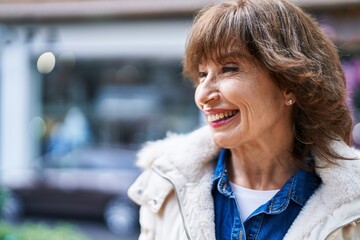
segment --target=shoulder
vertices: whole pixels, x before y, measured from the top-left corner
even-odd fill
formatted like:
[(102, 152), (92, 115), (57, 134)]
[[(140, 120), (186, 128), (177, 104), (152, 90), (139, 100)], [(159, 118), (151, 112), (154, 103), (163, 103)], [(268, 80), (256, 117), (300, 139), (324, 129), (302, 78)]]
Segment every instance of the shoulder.
[(333, 190), (344, 194), (347, 196), (360, 193), (360, 152), (359, 150), (349, 146), (343, 142), (339, 141), (336, 141), (332, 143), (333, 150), (340, 155), (348, 158), (353, 160), (343, 160), (335, 159), (335, 164), (329, 165), (331, 166), (321, 167), (322, 165), (318, 159), (316, 160), (320, 168), (316, 169), (318, 174), (326, 186)]
[(323, 206), (328, 208), (329, 210), (333, 210), (342, 204), (347, 203), (354, 199), (359, 199), (360, 197), (360, 151), (347, 145), (343, 142), (339, 141), (332, 143), (333, 149), (340, 155), (348, 158), (353, 160), (345, 160), (335, 159), (335, 164), (325, 167), (321, 167), (317, 169), (317, 173), (322, 180), (322, 184), (318, 191), (314, 195), (314, 200), (318, 199), (323, 202)]

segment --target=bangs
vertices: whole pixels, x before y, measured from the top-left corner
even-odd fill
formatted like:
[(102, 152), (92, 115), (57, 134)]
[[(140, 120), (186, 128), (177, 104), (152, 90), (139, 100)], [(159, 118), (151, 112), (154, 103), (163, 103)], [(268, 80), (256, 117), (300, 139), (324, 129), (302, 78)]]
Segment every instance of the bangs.
[(198, 68), (200, 63), (210, 61), (217, 63), (223, 64), (223, 60), (230, 58), (244, 58), (248, 59), (254, 55), (250, 46), (252, 43), (251, 35), (248, 30), (248, 25), (246, 13), (242, 8), (238, 8), (238, 3), (223, 3), (221, 8), (208, 8), (199, 13), (191, 30), (187, 44), (184, 62), (184, 72), (185, 76), (189, 77), (196, 83), (198, 79)]

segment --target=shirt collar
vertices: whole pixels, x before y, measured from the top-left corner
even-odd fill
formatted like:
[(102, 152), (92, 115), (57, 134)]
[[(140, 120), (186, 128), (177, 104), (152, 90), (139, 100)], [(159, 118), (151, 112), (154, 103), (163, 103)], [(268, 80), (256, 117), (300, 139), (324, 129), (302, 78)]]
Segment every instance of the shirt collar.
[(316, 175), (315, 171), (303, 170), (305, 169), (301, 169), (296, 172), (296, 173), (294, 177), (294, 189), (291, 196), (292, 200), (302, 206), (304, 206), (306, 202), (311, 196), (321, 183), (321, 181), (320, 177)]
[(215, 181), (221, 178), (221, 176), (225, 173), (226, 167), (226, 159), (227, 159), (230, 152), (228, 149), (221, 149), (215, 169), (213, 177), (213, 185)]
[(285, 184), (280, 190), (272, 199), (268, 208), (268, 212), (274, 214), (279, 213), (285, 210), (289, 204), (290, 200), (291, 200), (303, 207), (307, 201), (314, 192), (321, 182), (320, 178), (316, 175), (314, 171), (307, 171), (303, 169), (299, 169)]
[(213, 177), (212, 184), (212, 191), (216, 191), (215, 188), (220, 193), (226, 196), (231, 196), (232, 192), (229, 182), (228, 175), (226, 168), (227, 161), (229, 153), (231, 152), (227, 149), (221, 149), (218, 159), (217, 165), (216, 165)]

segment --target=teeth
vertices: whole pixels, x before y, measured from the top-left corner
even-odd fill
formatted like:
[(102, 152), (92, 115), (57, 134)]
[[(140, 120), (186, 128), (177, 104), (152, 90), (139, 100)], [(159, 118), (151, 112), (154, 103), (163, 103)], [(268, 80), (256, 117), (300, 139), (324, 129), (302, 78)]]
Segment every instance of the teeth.
[(225, 118), (230, 117), (236, 114), (237, 111), (229, 111), (225, 112), (217, 114), (208, 115), (207, 118), (208, 121), (211, 122), (217, 121)]

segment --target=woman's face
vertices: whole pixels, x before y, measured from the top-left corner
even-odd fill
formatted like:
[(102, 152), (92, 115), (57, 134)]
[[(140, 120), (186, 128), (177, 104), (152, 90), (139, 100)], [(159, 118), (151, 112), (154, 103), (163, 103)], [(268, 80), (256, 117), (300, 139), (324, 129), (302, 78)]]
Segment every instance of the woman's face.
[(205, 62), (199, 65), (199, 83), (196, 89), (195, 96), (195, 100), (197, 105), (203, 112), (212, 130), (214, 142), (221, 147), (230, 148), (235, 148), (245, 144), (256, 144), (276, 140), (292, 129), (291, 118), (291, 111), (289, 99), (294, 99), (292, 94), (279, 88), (265, 69), (257, 64), (237, 58), (228, 58), (223, 63)]

